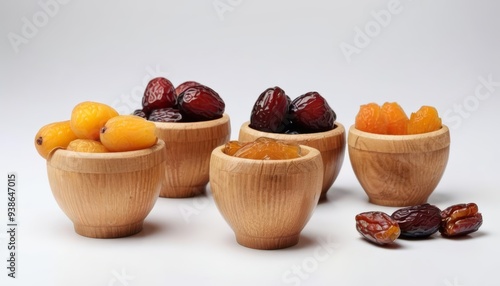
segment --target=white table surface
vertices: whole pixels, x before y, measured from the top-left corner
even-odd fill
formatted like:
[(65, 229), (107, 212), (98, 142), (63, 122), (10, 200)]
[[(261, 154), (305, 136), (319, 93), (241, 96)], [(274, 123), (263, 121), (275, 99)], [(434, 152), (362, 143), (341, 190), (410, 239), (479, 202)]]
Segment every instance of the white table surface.
[[(241, 0), (177, 1), (43, 1), (1, 1), (0, 6), (0, 99), (1, 112), (0, 173), (6, 186), (8, 172), (18, 173), (18, 258), (16, 279), (7, 277), (7, 193), (0, 196), (0, 236), (0, 285), (401, 285), (472, 286), (499, 285), (498, 266), (500, 262), (499, 227), (498, 133), (500, 98), (500, 70), (499, 3), (494, 1), (309, 1), (245, 1)], [(158, 199), (140, 234), (120, 239), (89, 239), (76, 234), (69, 220), (58, 207), (49, 189), (44, 160), (34, 151), (33, 138), (38, 129), (47, 123), (67, 119), (73, 106), (82, 101), (93, 100), (113, 105), (123, 114), (138, 108), (145, 83), (154, 76), (165, 76), (177, 84), (187, 80), (197, 80), (217, 90), (226, 102), (226, 111), (231, 117), (233, 139), (237, 138), (239, 126), (249, 119), (250, 109), (258, 95), (267, 87), (279, 85), (293, 98), (308, 91), (316, 90), (326, 97), (341, 122), (349, 128), (361, 103), (398, 101), (408, 113), (424, 105), (435, 105), (451, 130), (452, 141), (450, 157), (445, 174), (429, 201), (442, 209), (455, 203), (476, 202), (485, 221), (479, 231), (461, 239), (445, 239), (437, 234), (423, 241), (399, 240), (393, 248), (376, 247), (362, 239), (355, 229), (354, 216), (361, 211), (380, 210), (392, 213), (395, 208), (371, 205), (354, 175), (347, 154), (341, 171), (325, 202), (319, 204), (303, 231), (298, 246), (272, 251), (253, 250), (238, 245), (231, 230), (219, 213), (210, 195), (186, 199)], [(349, 44), (357, 51), (347, 57), (341, 50)]]

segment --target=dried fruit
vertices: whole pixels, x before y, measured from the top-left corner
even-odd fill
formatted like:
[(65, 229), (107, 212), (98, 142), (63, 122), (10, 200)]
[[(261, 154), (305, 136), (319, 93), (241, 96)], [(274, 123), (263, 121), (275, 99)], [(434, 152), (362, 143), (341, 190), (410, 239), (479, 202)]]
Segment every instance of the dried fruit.
[(408, 117), (402, 108), (398, 103), (394, 102), (391, 103), (387, 102), (382, 105), (381, 110), (382, 113), (385, 114), (386, 120), (387, 121), (386, 134), (393, 135), (406, 135), (408, 131), (408, 121), (409, 121)]
[(399, 237), (400, 233), (400, 229), (398, 223), (388, 215), (385, 213), (377, 211), (372, 211), (370, 212), (365, 212), (358, 214), (355, 218), (357, 231), (364, 237), (371, 242), (381, 245), (389, 244), (393, 242)]
[(203, 85), (195, 81), (187, 81), (185, 82), (184, 82), (175, 88), (175, 91), (177, 95), (179, 95), (187, 89), (191, 87)]
[(133, 110), (135, 111), (131, 114), (134, 115), (147, 119), (147, 116), (145, 112), (141, 109), (136, 109), (138, 110)]
[(142, 104), (143, 110), (148, 115), (152, 110), (157, 109), (171, 107), (175, 107), (177, 103), (177, 94), (175, 93), (175, 89), (172, 83), (168, 79), (161, 77), (151, 79), (146, 87), (142, 100)]
[(399, 225), (401, 232), (401, 237), (410, 238), (423, 238), (428, 237), (438, 231), (441, 221), (440, 209), (433, 205), (426, 203), (424, 204), (408, 207), (396, 210), (391, 216)]
[(409, 120), (408, 125), (408, 134), (417, 134), (435, 131), (442, 127), (442, 121), (438, 114), (436, 108), (429, 106), (422, 106), (416, 113), (412, 113)]
[(163, 108), (159, 109), (156, 109), (152, 111), (148, 118), (148, 120), (158, 122), (177, 122), (182, 121), (182, 116), (179, 110), (178, 109), (170, 108)]
[(252, 128), (260, 131), (276, 133), (281, 133), (285, 131), (287, 126), (290, 122), (288, 118), (288, 113), (291, 102), (290, 98), (285, 93), (282, 89), (276, 86), (276, 87), (267, 89), (260, 95), (255, 103), (251, 112), (250, 122), (249, 126)]
[(101, 130), (100, 136), (100, 140), (105, 147), (110, 151), (116, 152), (117, 151), (129, 151), (142, 149), (150, 147), (157, 143), (157, 138), (155, 134), (156, 126), (154, 123), (137, 116), (131, 115), (120, 115), (110, 119)]
[(232, 156), (241, 148), (247, 144), (248, 143), (237, 141), (230, 141), (225, 144), (223, 151), (226, 154)]
[(225, 109), (225, 104), (219, 94), (210, 88), (205, 86), (195, 86), (187, 89), (178, 96), (178, 103), (180, 112), (185, 116), (184, 119), (188, 121), (200, 121), (216, 119), (222, 117)]
[(72, 151), (80, 152), (93, 153), (103, 153), (108, 152), (108, 151), (101, 142), (89, 139), (75, 139), (68, 144), (67, 149), (67, 150)]
[(362, 131), (379, 134), (387, 134), (387, 119), (385, 115), (382, 111), (380, 106), (375, 103), (368, 103), (370, 104), (361, 105), (358, 113), (355, 120), (355, 128)]
[(336, 119), (336, 115), (325, 99), (317, 92), (309, 92), (296, 98), (291, 102), (290, 113), (291, 120), (296, 127), (307, 132), (320, 132), (330, 130), (334, 128), (334, 123)]
[[(263, 160), (277, 160), (290, 159), (297, 158), (301, 156), (301, 150), (299, 145), (295, 143), (276, 140), (271, 138), (261, 137), (252, 142), (245, 144), (235, 152), (233, 156), (243, 158)], [(234, 142), (233, 145), (234, 148)]]
[(105, 104), (96, 102), (87, 101), (78, 104), (72, 109), (70, 124), (72, 130), (77, 137), (81, 139), (86, 139), (99, 140), (99, 134), (100, 130), (109, 119), (118, 116), (118, 112), (111, 107)]
[(468, 203), (466, 204), (459, 204), (453, 205), (447, 208), (441, 212), (441, 225), (439, 230), (442, 235), (448, 237), (452, 237), (461, 236), (469, 234), (478, 230), (482, 224), (483, 221), (481, 213), (478, 212), (478, 206), (474, 203)]
[(45, 125), (36, 133), (34, 142), (36, 150), (42, 157), (46, 159), (49, 153), (54, 149), (58, 147), (66, 148), (71, 141), (77, 139), (77, 137), (72, 130), (70, 124), (70, 120), (67, 121), (57, 122)]

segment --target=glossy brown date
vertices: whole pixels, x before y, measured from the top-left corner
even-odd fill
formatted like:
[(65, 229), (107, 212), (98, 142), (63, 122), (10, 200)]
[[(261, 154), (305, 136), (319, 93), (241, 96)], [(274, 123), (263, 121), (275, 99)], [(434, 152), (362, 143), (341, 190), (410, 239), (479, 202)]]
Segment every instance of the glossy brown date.
[(448, 237), (453, 237), (466, 235), (473, 232), (477, 231), (481, 226), (483, 221), (481, 213), (478, 212), (478, 206), (474, 203), (468, 203), (466, 204), (458, 204), (451, 206), (447, 208), (441, 212), (441, 224), (439, 230), (442, 235)]
[(401, 231), (401, 238), (425, 238), (437, 232), (441, 224), (441, 215), (440, 217), (441, 210), (436, 206), (427, 203), (419, 205), (403, 208), (397, 210), (390, 216), (397, 221)]
[(358, 214), (355, 218), (356, 222), (356, 228), (359, 233), (364, 237), (371, 242), (381, 245), (389, 244), (395, 241), (399, 237), (400, 233), (400, 229), (398, 223), (388, 215), (385, 213), (377, 211), (371, 211)]

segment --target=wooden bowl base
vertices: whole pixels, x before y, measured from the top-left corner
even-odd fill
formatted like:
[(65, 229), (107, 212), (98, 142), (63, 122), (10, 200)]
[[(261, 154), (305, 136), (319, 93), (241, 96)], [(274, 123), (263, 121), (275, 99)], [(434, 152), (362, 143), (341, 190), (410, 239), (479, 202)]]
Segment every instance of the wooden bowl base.
[(293, 235), (285, 237), (268, 238), (258, 237), (253, 237), (245, 235), (240, 234), (236, 234), (236, 239), (239, 244), (246, 247), (256, 249), (267, 250), (280, 249), (290, 247), (296, 245), (299, 241), (300, 234)]
[(144, 220), (131, 224), (122, 226), (96, 226), (80, 225), (74, 224), (74, 228), (76, 233), (83, 236), (93, 238), (117, 238), (129, 236), (139, 233), (143, 228)]

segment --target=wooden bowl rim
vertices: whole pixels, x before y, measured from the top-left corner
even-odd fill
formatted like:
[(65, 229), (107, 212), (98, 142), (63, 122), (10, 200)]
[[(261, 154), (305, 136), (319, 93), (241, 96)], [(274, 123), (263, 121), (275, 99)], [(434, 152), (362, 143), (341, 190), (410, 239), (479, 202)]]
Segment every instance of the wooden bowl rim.
[(329, 137), (339, 136), (345, 133), (345, 129), (344, 125), (337, 121), (335, 121), (335, 128), (331, 130), (320, 132), (299, 134), (295, 134), (273, 133), (269, 132), (261, 131), (254, 129), (249, 126), (250, 122), (251, 121), (247, 121), (242, 124), (240, 128), (240, 132), (244, 131), (257, 137), (268, 137), (277, 138), (280, 140), (305, 141), (317, 140)]
[[(439, 130), (425, 133), (406, 135), (394, 135), (378, 134), (362, 131), (358, 129), (353, 125), (349, 128), (348, 137), (348, 145), (352, 148), (361, 150), (377, 152), (400, 153), (413, 153), (425, 151), (434, 151), (449, 147), (450, 143), (450, 138), (449, 129), (444, 123)], [(408, 147), (410, 142), (413, 148)], [(422, 148), (414, 148), (420, 146)]]
[(228, 114), (224, 113), (221, 117), (216, 119), (203, 121), (193, 122), (154, 122), (157, 128), (163, 130), (195, 130), (215, 127), (227, 123), (230, 119)]
[[(119, 152), (93, 153), (71, 151), (60, 148), (52, 151), (47, 158), (47, 165), (57, 169), (81, 173), (117, 173), (137, 171), (153, 167), (165, 161), (166, 155), (164, 151), (165, 143), (162, 139), (158, 139), (156, 144), (151, 147), (144, 149), (131, 151)], [(141, 160), (142, 164), (125, 163), (132, 160)], [(113, 170), (108, 169), (111, 164), (117, 168)], [(81, 164), (86, 161), (89, 164)]]
[(298, 162), (310, 160), (315, 157), (321, 157), (320, 151), (315, 148), (308, 146), (299, 144), (301, 151), (306, 151), (306, 153), (300, 157), (291, 159), (275, 160), (266, 160), (243, 158), (235, 157), (227, 154), (222, 151), (224, 149), (225, 145), (218, 146), (212, 151), (212, 155), (220, 157), (225, 160), (232, 160), (232, 161), (244, 164), (250, 164), (254, 165), (257, 161), (258, 162), (265, 165), (288, 164), (291, 162)]

